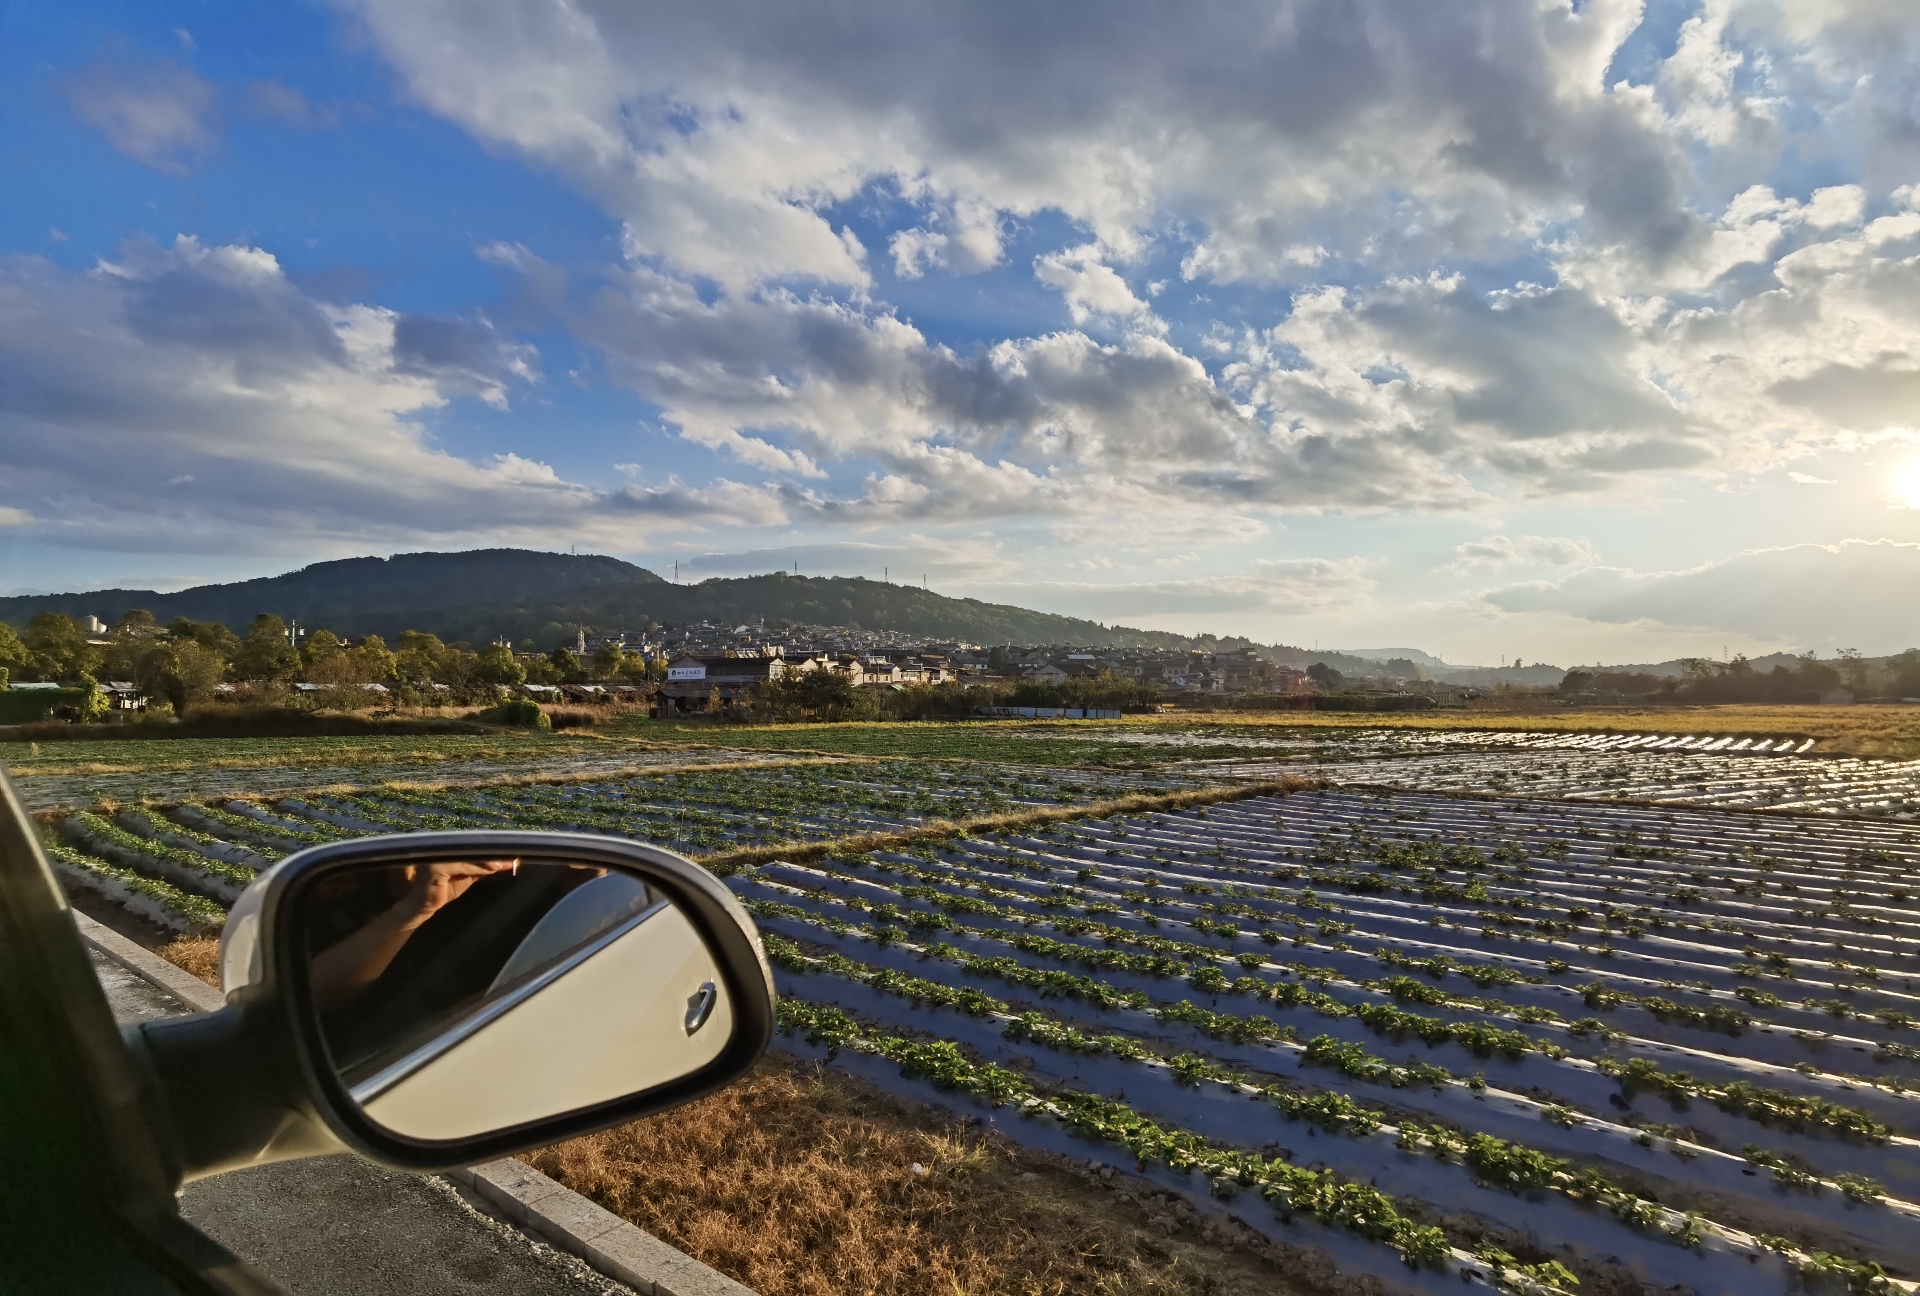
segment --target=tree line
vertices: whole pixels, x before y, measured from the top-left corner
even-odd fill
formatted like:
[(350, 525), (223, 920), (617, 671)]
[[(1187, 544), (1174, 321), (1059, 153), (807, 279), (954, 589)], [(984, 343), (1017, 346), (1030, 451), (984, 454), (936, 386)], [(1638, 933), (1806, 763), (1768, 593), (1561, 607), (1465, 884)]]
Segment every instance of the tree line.
[(346, 690), (373, 683), (400, 693), (447, 694), (457, 701), (491, 700), (502, 685), (579, 683), (590, 679), (643, 682), (662, 668), (611, 643), (585, 660), (564, 647), (526, 663), (505, 644), (490, 644), (476, 651), (463, 643), (448, 644), (429, 632), (405, 631), (393, 647), (373, 634), (349, 644), (327, 629), (315, 629), (296, 645), (283, 618), (268, 613), (255, 617), (242, 637), (221, 623), (178, 618), (162, 627), (148, 610), (134, 609), (123, 615), (100, 642), (93, 642), (81, 621), (61, 613), (43, 613), (32, 618), (21, 633), (0, 621), (0, 685), (12, 680), (61, 682), (93, 691), (99, 679), (125, 680), (177, 714), (212, 697), (222, 682), (274, 687), (306, 682), (341, 689), (341, 701), (361, 701)]
[(1920, 649), (1911, 649), (1886, 659), (1871, 660), (1854, 650), (1841, 650), (1833, 660), (1821, 661), (1811, 652), (1798, 657), (1792, 665), (1779, 664), (1768, 670), (1759, 670), (1743, 655), (1724, 663), (1710, 659), (1683, 659), (1681, 675), (1575, 670), (1567, 673), (1559, 687), (1562, 694), (1682, 704), (1742, 703), (1813, 704), (1842, 689), (1858, 697), (1920, 697)]

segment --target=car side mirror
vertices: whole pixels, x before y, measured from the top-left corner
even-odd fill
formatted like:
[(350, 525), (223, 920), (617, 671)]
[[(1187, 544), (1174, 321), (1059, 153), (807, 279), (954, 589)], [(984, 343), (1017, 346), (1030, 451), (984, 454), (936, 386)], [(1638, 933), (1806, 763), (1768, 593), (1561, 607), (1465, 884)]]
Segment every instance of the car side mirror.
[(697, 865), (671, 852), (621, 839), (533, 832), (457, 832), (359, 839), (302, 850), (261, 875), (235, 905), (222, 940), (221, 962), (228, 1006), (208, 1017), (154, 1021), (129, 1031), (174, 1136), (173, 1159), (183, 1180), (268, 1161), (349, 1149), (396, 1167), (427, 1170), (478, 1163), (663, 1110), (721, 1088), (746, 1072), (771, 1040), (775, 1014), (771, 974), (752, 921), (727, 889)]

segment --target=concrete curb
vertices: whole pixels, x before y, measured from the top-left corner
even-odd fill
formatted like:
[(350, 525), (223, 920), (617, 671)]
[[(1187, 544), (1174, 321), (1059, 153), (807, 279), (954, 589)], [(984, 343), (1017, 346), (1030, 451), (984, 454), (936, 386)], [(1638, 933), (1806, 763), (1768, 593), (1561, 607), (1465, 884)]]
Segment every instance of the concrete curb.
[(225, 998), (221, 992), (117, 932), (76, 910), (71, 910), (81, 937), (121, 966), (183, 1003), (193, 1012), (212, 1012), (224, 1006)]
[[(755, 1296), (752, 1290), (685, 1254), (516, 1159), (508, 1158), (478, 1166), (445, 1172), (445, 1177), (515, 1226), (632, 1288), (640, 1296)], [(81, 912), (71, 911), (82, 937), (107, 957), (197, 1012), (217, 1011), (226, 1001), (219, 991)]]
[(596, 1270), (627, 1284), (643, 1296), (755, 1296), (748, 1288), (683, 1253), (518, 1160), (509, 1158), (479, 1166), (446, 1172), (447, 1178), (467, 1189), (513, 1223), (563, 1251), (579, 1257)]

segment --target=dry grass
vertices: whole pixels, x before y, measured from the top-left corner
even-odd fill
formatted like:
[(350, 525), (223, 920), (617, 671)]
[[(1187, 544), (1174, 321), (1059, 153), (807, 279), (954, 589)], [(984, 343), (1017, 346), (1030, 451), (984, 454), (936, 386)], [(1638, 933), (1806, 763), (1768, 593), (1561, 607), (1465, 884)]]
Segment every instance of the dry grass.
[(220, 986), (218, 961), (219, 939), (213, 936), (183, 936), (174, 938), (159, 946), (153, 951), (166, 960), (216, 988)]
[(922, 842), (1035, 828), (1075, 820), (1180, 809), (1303, 791), (1325, 786), (1324, 781), (1300, 776), (1289, 776), (1282, 779), (1169, 793), (1143, 793), (1073, 805), (1029, 809), (960, 820), (931, 819), (912, 829), (846, 836), (813, 842), (797, 842), (743, 848), (696, 857), (705, 866), (723, 877), (743, 867), (775, 861), (802, 863), (838, 854), (861, 854), (878, 850), (896, 850)]
[(1816, 751), (1836, 754), (1920, 756), (1920, 706), (1889, 705), (1807, 706), (1737, 704), (1733, 705), (1573, 710), (1486, 710), (1403, 713), (1261, 712), (1172, 713), (1141, 719), (1157, 727), (1191, 728), (1198, 725), (1329, 728), (1395, 728), (1429, 730), (1509, 730), (1793, 736), (1820, 738)]
[(924, 1296), (932, 1293), (1121, 1294), (1281, 1294), (1298, 1290), (1254, 1250), (1207, 1239), (1186, 1214), (1138, 1201), (1053, 1161), (1028, 1155), (952, 1116), (908, 1108), (860, 1083), (818, 1066), (771, 1054), (749, 1077), (727, 1090), (674, 1112), (536, 1152), (525, 1158), (547, 1173), (766, 1296)]

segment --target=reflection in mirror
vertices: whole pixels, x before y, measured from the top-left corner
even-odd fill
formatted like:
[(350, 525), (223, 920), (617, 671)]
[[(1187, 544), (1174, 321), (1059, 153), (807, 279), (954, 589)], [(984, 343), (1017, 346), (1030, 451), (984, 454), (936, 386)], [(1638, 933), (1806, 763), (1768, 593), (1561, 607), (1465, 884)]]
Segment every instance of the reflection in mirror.
[(368, 1118), (392, 1133), (422, 1141), (467, 1138), (630, 1096), (688, 1076), (722, 1054), (734, 1029), (723, 978), (698, 932), (673, 905), (638, 878), (608, 868), (548, 858), (454, 860), (344, 868), (323, 876), (300, 894), (296, 921), (304, 933), (310, 986), (332, 1065)]

